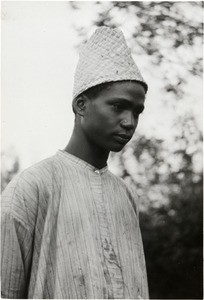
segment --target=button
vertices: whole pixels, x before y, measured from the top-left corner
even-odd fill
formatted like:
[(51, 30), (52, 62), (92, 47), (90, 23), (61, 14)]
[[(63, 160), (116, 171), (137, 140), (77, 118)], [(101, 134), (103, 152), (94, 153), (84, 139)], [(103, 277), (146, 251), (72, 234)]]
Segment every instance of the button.
[(100, 174), (100, 171), (98, 170), (93, 171), (97, 174)]

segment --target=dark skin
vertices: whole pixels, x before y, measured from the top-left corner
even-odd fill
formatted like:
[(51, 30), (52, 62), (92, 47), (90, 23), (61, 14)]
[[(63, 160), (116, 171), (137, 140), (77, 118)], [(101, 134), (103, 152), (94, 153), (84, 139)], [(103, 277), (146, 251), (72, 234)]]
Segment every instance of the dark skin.
[(76, 156), (97, 168), (100, 169), (107, 165), (107, 161), (110, 151), (116, 152), (121, 151), (123, 147), (126, 145), (133, 135), (138, 124), (139, 116), (144, 109), (145, 93), (144, 87), (139, 83), (135, 81), (125, 81), (121, 82), (115, 82), (107, 89), (102, 90), (93, 100), (83, 95), (76, 98), (73, 104), (76, 114), (74, 129), (70, 140), (65, 149), (68, 153)]

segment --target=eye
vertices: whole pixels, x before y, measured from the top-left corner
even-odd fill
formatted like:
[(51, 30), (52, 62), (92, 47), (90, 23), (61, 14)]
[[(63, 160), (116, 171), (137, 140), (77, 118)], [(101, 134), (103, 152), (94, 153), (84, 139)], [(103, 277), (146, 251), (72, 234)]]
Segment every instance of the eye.
[(123, 110), (124, 109), (124, 105), (120, 103), (116, 103), (112, 104), (112, 106), (114, 110), (114, 111), (119, 112)]
[(133, 115), (135, 119), (138, 119), (139, 118), (139, 114), (136, 112), (134, 112)]
[(133, 114), (135, 118), (139, 118), (139, 117), (141, 114), (141, 112), (135, 111)]
[(140, 108), (142, 109), (138, 109), (133, 112), (135, 118), (136, 116), (138, 118), (140, 114), (141, 116), (142, 112), (143, 114), (144, 108)]

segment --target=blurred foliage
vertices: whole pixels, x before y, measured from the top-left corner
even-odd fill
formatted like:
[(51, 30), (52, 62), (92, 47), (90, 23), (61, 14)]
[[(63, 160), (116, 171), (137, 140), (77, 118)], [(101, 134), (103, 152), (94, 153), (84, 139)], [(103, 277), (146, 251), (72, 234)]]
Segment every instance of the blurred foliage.
[[(188, 140), (189, 132), (195, 124), (192, 119), (192, 126), (188, 128), (189, 123), (183, 124), (183, 129), (180, 133), (180, 141), (184, 142), (178, 151), (178, 144), (170, 154), (165, 146), (164, 141), (156, 139), (149, 139), (140, 135), (122, 150), (122, 155), (118, 154), (118, 162), (122, 171), (121, 175), (127, 182), (130, 181), (135, 185), (141, 200), (140, 222), (143, 239), (146, 258), (150, 295), (151, 298), (165, 299), (202, 299), (202, 286), (203, 282), (202, 275), (202, 219), (203, 179), (202, 169), (197, 170), (193, 162), (194, 155), (199, 155), (201, 166), (202, 164), (202, 137), (200, 133), (195, 141), (195, 135), (192, 141)], [(193, 149), (191, 143), (195, 143)], [(191, 151), (197, 149), (192, 153)]]
[[(137, 133), (136, 137), (120, 153), (112, 154), (112, 159), (118, 163), (120, 176), (135, 186), (141, 202), (140, 222), (145, 251), (150, 293), (150, 298), (165, 299), (203, 299), (202, 256), (202, 234), (203, 230), (202, 221), (203, 178), (202, 167), (202, 133), (197, 124), (193, 110), (188, 113), (176, 112), (177, 103), (185, 99), (185, 87), (191, 80), (202, 76), (202, 48), (203, 38), (202, 10), (203, 2), (199, 1), (185, 2), (163, 2), (131, 1), (126, 2), (106, 1), (98, 1), (91, 4), (95, 10), (95, 14), (91, 21), (85, 25), (76, 20), (74, 25), (79, 37), (79, 44), (87, 39), (89, 32), (97, 26), (107, 25), (113, 27), (121, 27), (127, 39), (133, 53), (148, 61), (146, 73), (155, 74), (152, 70), (156, 70), (158, 82), (162, 82), (163, 89), (158, 97), (172, 96), (167, 97), (175, 108), (175, 118), (171, 128), (176, 130), (172, 141), (168, 137), (164, 140)], [(88, 2), (69, 2), (74, 12), (82, 12)], [(143, 64), (142, 74), (145, 69)]]

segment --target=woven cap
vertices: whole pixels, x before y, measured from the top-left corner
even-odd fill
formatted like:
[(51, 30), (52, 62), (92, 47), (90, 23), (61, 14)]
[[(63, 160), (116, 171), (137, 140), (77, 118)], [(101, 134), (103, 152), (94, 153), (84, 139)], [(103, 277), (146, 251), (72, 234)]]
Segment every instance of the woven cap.
[(74, 98), (86, 90), (92, 87), (102, 83), (114, 81), (129, 80), (135, 80), (142, 83), (146, 92), (148, 87), (142, 76), (131, 55), (131, 52), (127, 45), (123, 34), (120, 29), (114, 29), (104, 26), (100, 26), (87, 42), (82, 47), (79, 56), (79, 60), (76, 69), (74, 80), (73, 98)]

